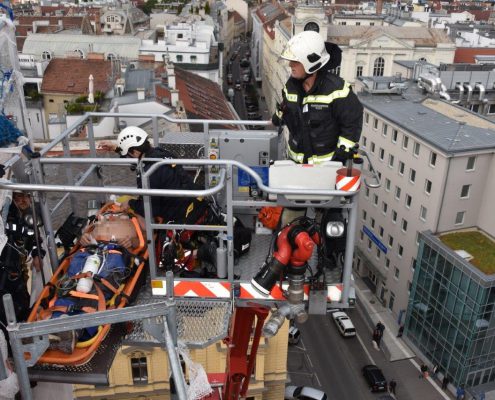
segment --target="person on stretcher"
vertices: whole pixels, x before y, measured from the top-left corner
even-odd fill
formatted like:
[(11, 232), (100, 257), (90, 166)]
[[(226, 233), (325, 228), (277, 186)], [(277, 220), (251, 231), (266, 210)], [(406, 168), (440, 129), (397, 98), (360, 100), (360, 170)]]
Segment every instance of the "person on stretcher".
[[(121, 285), (132, 273), (134, 262), (132, 255), (129, 251), (140, 245), (135, 226), (127, 214), (108, 213), (99, 216), (91, 231), (84, 233), (79, 242), (81, 247), (73, 257), (66, 273), (60, 279), (56, 288), (57, 292), (57, 297), (52, 306), (45, 311), (48, 318), (55, 318), (101, 310), (102, 302), (107, 304), (120, 294), (119, 289)], [(98, 331), (98, 327), (92, 327), (82, 330), (61, 332), (55, 335), (50, 335), (50, 349), (64, 352), (69, 354), (73, 352), (76, 341), (83, 342), (91, 339)]]

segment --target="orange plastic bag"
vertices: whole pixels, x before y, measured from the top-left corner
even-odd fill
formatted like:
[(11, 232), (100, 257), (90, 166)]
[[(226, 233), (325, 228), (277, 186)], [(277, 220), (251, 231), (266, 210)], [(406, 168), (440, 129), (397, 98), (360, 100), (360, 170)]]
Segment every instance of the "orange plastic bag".
[(279, 223), (283, 211), (283, 207), (279, 206), (271, 207), (265, 206), (259, 211), (258, 218), (262, 224), (266, 227), (270, 229), (276, 229)]

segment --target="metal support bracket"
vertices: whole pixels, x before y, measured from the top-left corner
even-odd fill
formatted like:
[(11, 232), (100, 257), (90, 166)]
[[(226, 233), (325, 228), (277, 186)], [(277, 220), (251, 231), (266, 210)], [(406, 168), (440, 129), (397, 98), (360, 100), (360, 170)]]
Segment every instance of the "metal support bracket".
[(149, 334), (154, 338), (161, 344), (165, 343), (166, 339), (164, 326), (164, 322), (162, 317), (157, 317), (153, 318), (149, 318), (143, 319), (143, 330)]
[(32, 336), (33, 343), (22, 344), (22, 352), (30, 354), (30, 358), (26, 360), (26, 364), (29, 368), (35, 365), (39, 359), (49, 347), (49, 339), (48, 335), (43, 335), (41, 336)]

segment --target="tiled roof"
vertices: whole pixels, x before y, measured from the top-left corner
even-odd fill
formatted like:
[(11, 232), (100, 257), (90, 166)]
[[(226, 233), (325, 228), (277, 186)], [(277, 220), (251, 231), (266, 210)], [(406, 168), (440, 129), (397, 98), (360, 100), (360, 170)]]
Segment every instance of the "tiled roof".
[(51, 60), (44, 74), (41, 91), (45, 93), (54, 93), (83, 94), (88, 93), (89, 75), (93, 75), (94, 81), (94, 92), (100, 91), (104, 93), (108, 91), (112, 84), (108, 79), (111, 75), (112, 62), (103, 60), (71, 59), (56, 58)]
[(433, 47), (440, 43), (453, 43), (444, 31), (439, 29), (431, 29), (412, 27), (382, 26), (359, 26), (337, 25), (329, 25), (327, 39), (330, 41), (340, 45), (349, 45), (351, 39), (359, 38), (363, 41), (372, 40), (381, 36), (387, 34), (400, 40), (413, 40), (416, 46), (423, 47)]
[(495, 48), (456, 48), (454, 59), (454, 63), (475, 63), (475, 56), (482, 55), (495, 55)]
[(183, 103), (187, 113), (191, 118), (206, 119), (217, 119), (230, 120), (237, 119), (233, 114), (230, 109), (220, 87), (215, 83), (210, 80), (182, 69), (175, 67), (176, 83), (176, 87), (179, 92), (179, 98)]

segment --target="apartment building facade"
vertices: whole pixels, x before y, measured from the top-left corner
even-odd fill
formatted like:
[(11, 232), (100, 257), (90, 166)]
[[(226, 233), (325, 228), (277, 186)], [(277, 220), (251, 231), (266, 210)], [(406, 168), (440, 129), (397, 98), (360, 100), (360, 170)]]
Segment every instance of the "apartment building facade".
[(493, 131), (495, 124), (458, 106), (437, 99), (402, 95), (384, 95), (361, 92), (360, 97), (365, 109), (361, 146), (368, 152), (381, 179), (383, 185), (378, 189), (363, 188), (359, 201), (359, 217), (356, 242), (355, 270), (368, 284), (382, 302), (402, 322), (406, 311), (418, 253), (419, 233), (424, 231), (441, 232), (477, 226), (493, 235), (493, 228), (488, 225), (494, 220), (488, 213), (480, 214), (485, 208), (487, 181), (492, 163), (495, 138)]

